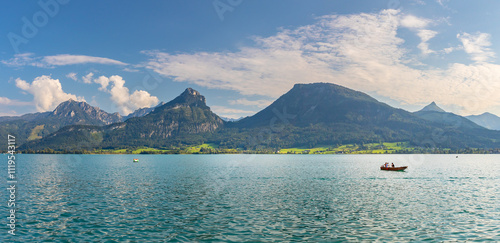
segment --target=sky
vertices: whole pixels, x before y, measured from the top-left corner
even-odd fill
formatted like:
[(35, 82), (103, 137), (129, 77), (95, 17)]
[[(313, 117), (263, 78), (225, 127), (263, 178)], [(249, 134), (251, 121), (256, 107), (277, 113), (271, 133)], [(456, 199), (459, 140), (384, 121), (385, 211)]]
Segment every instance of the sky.
[(223, 117), (236, 118), (255, 114), (292, 88), (294, 84), (322, 82), (333, 83), (364, 92), (394, 107), (415, 111), (434, 101), (445, 110), (461, 115), (474, 115), (489, 112), (500, 116), (500, 27), (500, 1), (397, 0), (335, 1), (314, 0), (310, 1), (284, 0), (271, 1), (251, 0), (91, 1), (57, 0), (8, 1), (0, 11), (0, 116), (13, 116), (36, 112), (52, 111), (58, 104), (69, 99), (85, 101), (108, 112), (118, 112), (125, 116), (139, 108), (154, 106), (161, 101), (168, 102), (190, 87), (197, 90), (206, 97), (207, 103), (215, 113)]

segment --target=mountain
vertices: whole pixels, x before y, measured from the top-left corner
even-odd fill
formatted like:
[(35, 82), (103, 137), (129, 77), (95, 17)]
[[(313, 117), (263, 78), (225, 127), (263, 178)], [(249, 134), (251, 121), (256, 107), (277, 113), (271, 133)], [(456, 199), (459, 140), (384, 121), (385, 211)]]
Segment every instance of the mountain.
[(223, 121), (228, 122), (235, 122), (240, 120), (244, 118), (245, 117), (236, 118), (220, 117)]
[(72, 125), (76, 124), (81, 125), (106, 125), (122, 121), (122, 118), (120, 114), (116, 112), (111, 114), (101, 110), (100, 108), (92, 106), (85, 102), (79, 102), (71, 99), (58, 105), (53, 112), (48, 115), (46, 119), (57, 119), (62, 126), (67, 125)]
[[(85, 102), (80, 102), (72, 100), (68, 100), (60, 104), (51, 112), (28, 114), (13, 119), (10, 117), (6, 119), (0, 119), (0, 136), (7, 136), (8, 133), (16, 136), (16, 142), (19, 144), (29, 141), (39, 139), (52, 133), (67, 125), (95, 125), (100, 126), (120, 122), (122, 118), (118, 113), (111, 114), (101, 110), (100, 108), (91, 106)], [(6, 143), (4, 141), (0, 143)]]
[(437, 105), (435, 102), (432, 102), (432, 103), (426, 106), (422, 109), (420, 111), (422, 112), (427, 111), (444, 112), (446, 112), (438, 106)]
[(154, 110), (156, 108), (161, 106), (165, 104), (164, 102), (160, 102), (159, 104), (153, 107), (143, 108), (138, 109), (135, 111), (124, 117), (123, 118), (122, 120), (125, 121), (129, 119), (129, 118), (138, 117), (142, 117), (148, 114)]
[(475, 123), (486, 128), (493, 130), (500, 130), (500, 117), (497, 116), (493, 114), (487, 112), (480, 115), (474, 115), (466, 116), (466, 118)]
[[(265, 134), (269, 139), (255, 139), (263, 146), (278, 148), (289, 147), (311, 147), (323, 145), (372, 143), (382, 141), (409, 141), (413, 146), (458, 148), (469, 147), (488, 147), (495, 146), (500, 133), (495, 133), (474, 124), (467, 124), (463, 121), (461, 126), (452, 126), (438, 121), (423, 119), (418, 115), (382, 103), (364, 93), (333, 84), (327, 83), (317, 83), (313, 84), (296, 84), (290, 91), (279, 98), (268, 107), (251, 117), (246, 118), (232, 124), (228, 123), (227, 127), (241, 132), (245, 132), (250, 136), (254, 134)], [(429, 109), (437, 110), (435, 103)], [(438, 111), (423, 111), (423, 113), (431, 112), (436, 113)], [(230, 139), (229, 135), (226, 139)]]
[(484, 128), (464, 117), (457, 115), (453, 113), (447, 112), (438, 107), (435, 102), (433, 102), (426, 106), (421, 110), (414, 113), (417, 116), (425, 120), (426, 120), (444, 125), (448, 127), (454, 128), (467, 129), (479, 129)]
[(97, 126), (74, 126), (68, 127), (44, 139), (26, 144), (24, 148), (35, 149), (42, 149), (48, 147), (60, 149), (78, 149), (96, 146), (106, 148), (146, 146), (151, 147), (155, 147), (172, 146), (182, 144), (194, 144), (203, 143), (207, 133), (212, 133), (224, 125), (224, 122), (215, 114), (210, 109), (206, 104), (205, 99), (198, 91), (188, 88), (180, 95), (173, 100), (156, 108), (148, 114), (142, 117), (134, 117), (123, 122), (101, 127)]
[(173, 100), (163, 105), (156, 108), (146, 116), (137, 118), (132, 118), (127, 120), (123, 128), (117, 129), (108, 135), (110, 139), (103, 142), (112, 145), (118, 142), (113, 138), (120, 137), (128, 138), (125, 144), (132, 144), (136, 142), (152, 143), (152, 141), (159, 145), (170, 144), (169, 140), (173, 138), (177, 139), (185, 137), (189, 137), (189, 135), (213, 132), (223, 125), (223, 121), (215, 114), (210, 109), (206, 104), (205, 97), (192, 88), (188, 88), (180, 95)]
[(266, 108), (253, 116), (242, 119), (237, 124), (244, 127), (253, 127), (265, 125), (269, 125), (273, 119), (279, 121), (283, 121), (282, 117), (288, 117), (287, 122), (296, 126), (306, 126), (310, 124), (348, 123), (372, 124), (401, 119), (415, 119), (410, 113), (402, 110), (393, 108), (380, 102), (364, 93), (333, 84), (327, 83), (316, 83), (312, 84), (297, 84), (288, 92), (282, 96)]
[(382, 103), (364, 93), (329, 83), (315, 83), (313, 84), (298, 84), (266, 108), (254, 115), (235, 122), (225, 122), (210, 110), (205, 101), (205, 97), (190, 87), (173, 100), (155, 109), (143, 117), (134, 117), (122, 122), (101, 126), (74, 125), (66, 127), (39, 140), (31, 141), (23, 145), (20, 149), (42, 150), (48, 148), (61, 151), (77, 151), (83, 149), (129, 149), (141, 147), (150, 147), (164, 149), (173, 149), (207, 143), (213, 143), (221, 149), (232, 149), (257, 150), (266, 149), (277, 150), (281, 148), (300, 147), (334, 146), (344, 144), (358, 144), (386, 142), (409, 142), (412, 146), (438, 148), (500, 148), (500, 132), (489, 130), (474, 124), (455, 126), (443, 121), (442, 117), (436, 120), (420, 118), (437, 113), (447, 115), (452, 114), (454, 120), (462, 117), (450, 113), (435, 111), (419, 111), (414, 114)]
[(249, 134), (256, 133), (260, 130), (272, 130), (279, 131), (272, 134), (273, 138), (267, 145), (277, 147), (315, 146), (329, 144), (366, 143), (384, 141), (407, 141), (411, 140), (418, 144), (424, 139), (423, 134), (430, 134), (433, 128), (431, 123), (421, 119), (406, 111), (394, 108), (375, 99), (364, 93), (329, 83), (315, 83), (313, 84), (296, 84), (290, 91), (283, 95), (265, 109), (250, 117), (245, 118), (233, 124), (228, 124), (228, 127), (242, 131), (254, 129)]

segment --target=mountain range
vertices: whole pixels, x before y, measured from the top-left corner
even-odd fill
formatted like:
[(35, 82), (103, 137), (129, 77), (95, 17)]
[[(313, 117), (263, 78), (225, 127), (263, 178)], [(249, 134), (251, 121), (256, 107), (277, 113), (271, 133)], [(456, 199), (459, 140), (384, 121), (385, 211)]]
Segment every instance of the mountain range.
[(213, 112), (206, 104), (205, 97), (195, 90), (189, 88), (173, 100), (151, 108), (140, 109), (125, 117), (121, 117), (118, 113), (109, 114), (84, 102), (68, 101), (62, 103), (52, 112), (29, 114), (19, 117), (0, 117), (0, 132), (3, 137), (8, 133), (17, 135), (21, 150), (38, 151), (49, 148), (53, 150), (70, 152), (72, 151), (100, 149), (128, 149), (140, 147), (167, 149), (210, 143), (215, 144), (220, 148), (249, 150), (270, 149), (276, 150), (289, 147), (312, 147), (326, 145), (356, 144), (386, 142), (407, 142), (415, 147), (449, 148), (500, 148), (500, 131), (490, 130), (473, 122), (471, 117), (466, 118), (443, 110), (433, 103), (414, 113), (392, 107), (375, 99), (364, 93), (329, 83), (316, 83), (312, 84), (297, 84), (289, 91), (257, 114), (234, 122), (226, 122)]

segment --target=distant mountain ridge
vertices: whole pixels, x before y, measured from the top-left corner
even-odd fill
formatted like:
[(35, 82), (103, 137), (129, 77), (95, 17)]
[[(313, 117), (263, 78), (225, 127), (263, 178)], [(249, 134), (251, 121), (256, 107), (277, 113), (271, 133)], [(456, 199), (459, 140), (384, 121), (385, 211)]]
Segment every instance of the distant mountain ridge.
[(27, 121), (32, 121), (38, 119), (44, 118), (48, 116), (51, 112), (49, 111), (50, 112), (46, 112), (30, 113), (19, 116), (6, 116), (0, 117), (0, 123), (2, 122), (6, 122), (18, 120)]
[(447, 112), (442, 109), (434, 102), (428, 105), (421, 110), (413, 113), (417, 116), (425, 120), (441, 124), (447, 126), (445, 127), (460, 129), (458, 128), (467, 129), (482, 129), (485, 127), (480, 126), (466, 118), (455, 114), (450, 112)]
[(154, 110), (156, 108), (161, 106), (165, 104), (165, 102), (160, 102), (159, 104), (153, 107), (149, 107), (137, 109), (137, 110), (122, 118), (124, 119), (121, 120), (125, 121), (129, 119), (129, 118), (138, 117), (142, 117), (148, 114)]
[(235, 122), (245, 118), (246, 117), (234, 118), (224, 117), (220, 117), (223, 121), (228, 122)]
[(466, 116), (466, 118), (479, 125), (492, 130), (500, 130), (500, 117), (497, 116), (488, 112), (487, 112), (480, 115), (474, 115)]

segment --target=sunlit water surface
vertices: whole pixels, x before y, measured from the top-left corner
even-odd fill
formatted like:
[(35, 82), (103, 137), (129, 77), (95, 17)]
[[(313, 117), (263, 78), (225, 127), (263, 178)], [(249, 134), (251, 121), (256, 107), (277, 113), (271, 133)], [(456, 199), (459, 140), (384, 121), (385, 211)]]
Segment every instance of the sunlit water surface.
[[(94, 241), (139, 241), (143, 242), (160, 241), (357, 241), (406, 241), (415, 240), (500, 241), (500, 155), (435, 155), (175, 155), (17, 155), (18, 188), (16, 216), (18, 220), (16, 236), (8, 236), (6, 226), (8, 190), (1, 190), (2, 202), (0, 209), (2, 216), (4, 232), (0, 234), (0, 242), (30, 242), (53, 241), (85, 242)], [(378, 167), (386, 161), (409, 166), (406, 172), (381, 171)], [(0, 167), (3, 174), (7, 175), (7, 157)], [(133, 163), (133, 158), (138, 158), (140, 163)]]

